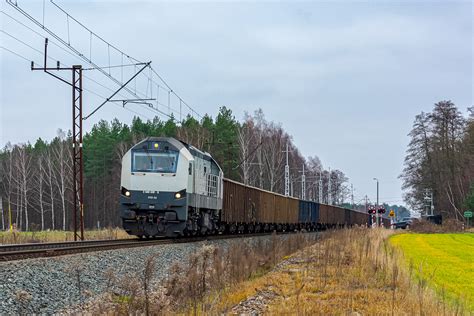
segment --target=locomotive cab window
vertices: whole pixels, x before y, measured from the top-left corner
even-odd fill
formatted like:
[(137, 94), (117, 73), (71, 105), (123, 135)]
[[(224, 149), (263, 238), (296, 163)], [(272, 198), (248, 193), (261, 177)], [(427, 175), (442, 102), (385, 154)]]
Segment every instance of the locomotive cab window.
[(154, 151), (137, 151), (133, 152), (132, 159), (132, 171), (137, 172), (143, 172), (166, 173), (175, 173), (177, 168), (178, 152), (174, 151), (164, 151), (160, 152)]

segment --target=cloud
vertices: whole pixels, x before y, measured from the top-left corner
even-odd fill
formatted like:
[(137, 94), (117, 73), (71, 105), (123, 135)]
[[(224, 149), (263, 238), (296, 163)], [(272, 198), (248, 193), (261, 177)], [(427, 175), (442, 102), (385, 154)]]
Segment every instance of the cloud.
[[(293, 137), (303, 154), (320, 156), (324, 165), (342, 169), (348, 174), (360, 194), (371, 191), (371, 178), (396, 179), (402, 166), (407, 137), (414, 115), (422, 111), (429, 111), (433, 103), (442, 99), (451, 99), (462, 108), (472, 104), (472, 2), (420, 2), (335, 3), (323, 2), (276, 3), (230, 2), (162, 2), (88, 1), (86, 7), (80, 2), (58, 2), (100, 35), (140, 60), (153, 60), (153, 65), (175, 90), (202, 113), (215, 114), (220, 105), (230, 106), (238, 119), (246, 112), (262, 107), (268, 119), (281, 122)], [(0, 143), (33, 141), (40, 136), (45, 139), (53, 138), (57, 128), (67, 129), (70, 125), (70, 90), (42, 73), (32, 73), (27, 62), (2, 51), (1, 62), (1, 127), (3, 134)], [(133, 114), (116, 105), (108, 104), (86, 124), (86, 128), (101, 118), (109, 120), (115, 117), (129, 123)], [(42, 39), (3, 18), (2, 28), (25, 38), (29, 44), (42, 50)], [(1, 36), (2, 43), (41, 63), (41, 54)], [(66, 64), (80, 61), (51, 45), (51, 54)], [(71, 29), (74, 43), (80, 45), (85, 53), (89, 53), (87, 34), (76, 37), (77, 30)], [(383, 187), (387, 196), (400, 196), (400, 183), (396, 180)], [(53, 19), (53, 11), (47, 11), (46, 19), (52, 19), (53, 26), (66, 35), (65, 21)], [(88, 113), (101, 99), (87, 92), (84, 105)], [(86, 88), (106, 96), (111, 91), (85, 79)], [(107, 51), (95, 45), (91, 55), (100, 57), (101, 64), (108, 64)], [(111, 88), (116, 87), (99, 75), (89, 72), (89, 76)], [(32, 9), (41, 15), (41, 3), (28, 2)], [(140, 106), (132, 109), (149, 116), (153, 114)], [(3, 9), (14, 15), (14, 10), (4, 5)], [(369, 150), (377, 151), (377, 155), (368, 154)], [(112, 53), (112, 64), (117, 61)]]

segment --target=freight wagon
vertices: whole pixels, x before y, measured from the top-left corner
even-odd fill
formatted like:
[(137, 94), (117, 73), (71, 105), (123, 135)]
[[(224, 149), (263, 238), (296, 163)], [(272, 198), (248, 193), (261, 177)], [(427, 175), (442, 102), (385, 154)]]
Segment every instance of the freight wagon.
[(285, 231), (289, 231), (305, 229), (309, 231), (323, 229), (357, 225), (367, 225), (368, 214), (331, 205), (322, 204), (310, 201), (299, 200), (292, 197), (286, 197), (280, 194), (249, 186), (229, 179), (223, 178), (223, 206), (221, 216), (221, 222), (226, 226), (225, 230), (232, 233), (241, 232)]

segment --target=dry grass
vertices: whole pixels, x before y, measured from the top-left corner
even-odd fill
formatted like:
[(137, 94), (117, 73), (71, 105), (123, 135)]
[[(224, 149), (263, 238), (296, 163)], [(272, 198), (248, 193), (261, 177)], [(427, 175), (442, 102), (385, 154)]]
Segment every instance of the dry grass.
[(297, 234), (283, 237), (273, 236), (269, 241), (250, 244), (243, 242), (236, 243), (224, 249), (209, 245), (204, 246), (186, 260), (171, 267), (168, 278), (159, 284), (150, 282), (153, 272), (153, 259), (148, 259), (143, 271), (137, 271), (117, 277), (110, 273), (110, 290), (100, 304), (93, 305), (83, 310), (88, 313), (139, 314), (165, 315), (172, 314), (212, 315), (264, 313), (282, 315), (413, 315), (461, 315), (468, 314), (460, 303), (452, 304), (443, 297), (437, 297), (429, 287), (432, 274), (427, 275), (421, 266), (406, 265), (402, 253), (390, 246), (388, 238), (394, 231), (383, 229), (354, 228), (309, 235)]
[[(391, 231), (385, 230), (352, 229), (338, 231), (330, 233), (320, 242), (299, 252), (290, 258), (279, 268), (256, 280), (240, 284), (221, 298), (221, 304), (212, 310), (212, 314), (228, 313), (230, 308), (243, 298), (270, 292), (274, 293), (274, 298), (269, 302), (266, 310), (267, 314), (326, 315), (356, 314), (373, 315), (406, 315), (410, 314), (431, 315), (452, 315), (465, 313), (462, 305), (449, 305), (444, 299), (440, 299), (427, 287), (428, 281), (433, 275), (424, 275), (421, 267), (402, 268), (402, 255), (388, 245), (387, 238)], [(420, 278), (413, 278), (415, 268)], [(238, 308), (232, 312), (240, 313)]]
[(410, 227), (410, 231), (421, 233), (446, 233), (461, 232), (465, 230), (465, 227), (463, 226), (463, 222), (451, 219), (444, 220), (442, 225), (438, 225), (428, 221), (424, 220), (414, 221)]
[(221, 304), (221, 298), (235, 288), (232, 286), (248, 280), (257, 279), (270, 270), (287, 255), (310, 244), (314, 243), (318, 235), (314, 234), (294, 234), (282, 236), (273, 235), (268, 241), (249, 242), (245, 240), (230, 243), (227, 247), (218, 247), (211, 245), (205, 245), (189, 257), (187, 261), (177, 263), (170, 268), (166, 279), (158, 284), (152, 280), (154, 264), (152, 258), (147, 258), (144, 270), (132, 272), (126, 275), (121, 274), (117, 276), (113, 271), (106, 271), (105, 276), (109, 281), (107, 287), (109, 289), (99, 303), (94, 303), (84, 307), (81, 312), (96, 314), (109, 313), (124, 315), (129, 314), (202, 314), (214, 313), (217, 309), (221, 310), (230, 306)]
[[(70, 231), (34, 231), (24, 232), (12, 231), (14, 232), (6, 231), (0, 231), (0, 244), (11, 244), (30, 243), (53, 242), (74, 241), (74, 233)], [(105, 240), (112, 239), (135, 238), (127, 234), (123, 229), (115, 228), (106, 228), (108, 229), (94, 230), (85, 230), (85, 240)]]

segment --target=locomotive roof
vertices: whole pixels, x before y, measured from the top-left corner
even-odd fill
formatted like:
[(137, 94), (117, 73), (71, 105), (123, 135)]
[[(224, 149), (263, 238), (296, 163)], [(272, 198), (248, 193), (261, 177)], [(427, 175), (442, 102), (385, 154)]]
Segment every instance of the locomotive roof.
[(184, 148), (188, 149), (192, 156), (196, 156), (202, 159), (209, 161), (213, 161), (217, 164), (210, 154), (206, 152), (204, 152), (185, 142), (172, 137), (147, 137), (135, 145), (134, 147), (138, 147), (141, 144), (148, 141), (155, 142), (167, 142), (174, 146), (176, 149), (180, 150)]

